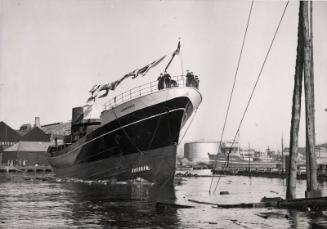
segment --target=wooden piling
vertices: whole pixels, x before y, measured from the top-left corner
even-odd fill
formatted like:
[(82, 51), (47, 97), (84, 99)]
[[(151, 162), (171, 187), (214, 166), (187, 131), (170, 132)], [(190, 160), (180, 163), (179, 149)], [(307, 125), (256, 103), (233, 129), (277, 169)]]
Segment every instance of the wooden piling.
[(303, 49), (302, 22), (301, 11), (302, 5), (300, 4), (299, 18), (298, 31), (298, 37), (297, 52), (295, 72), (294, 81), (293, 98), (292, 105), (292, 114), (290, 136), (290, 148), (288, 164), (287, 184), (286, 199), (296, 199), (296, 183), (297, 167), (296, 162), (298, 147), (298, 136), (299, 128), (301, 113), (301, 98), (302, 90), (303, 68)]
[(314, 118), (315, 114), (314, 107), (314, 75), (313, 66), (312, 43), (312, 39), (311, 35), (312, 33), (309, 22), (309, 2), (303, 1), (299, 3), (302, 5), (301, 12), (301, 16), (303, 21), (304, 57), (304, 80), (305, 102), (306, 124), (306, 157), (307, 179), (307, 184), (306, 197), (317, 197), (321, 196), (319, 189), (318, 191), (317, 174), (317, 170), (315, 150), (315, 127)]

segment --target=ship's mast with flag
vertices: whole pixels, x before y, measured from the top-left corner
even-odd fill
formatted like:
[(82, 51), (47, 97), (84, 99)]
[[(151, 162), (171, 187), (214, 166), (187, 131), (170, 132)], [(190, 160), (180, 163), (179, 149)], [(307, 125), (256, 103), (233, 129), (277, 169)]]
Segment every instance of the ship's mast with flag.
[(84, 107), (84, 116), (87, 116), (92, 110), (92, 106), (98, 98), (99, 99), (104, 98), (108, 96), (110, 90), (111, 91), (115, 91), (116, 88), (124, 81), (129, 78), (134, 79), (135, 79), (140, 76), (144, 76), (153, 68), (154, 68), (164, 61), (163, 60), (168, 56), (171, 56), (167, 64), (164, 69), (164, 73), (167, 74), (168, 69), (175, 57), (176, 56), (180, 54), (181, 44), (180, 40), (179, 39), (177, 46), (177, 48), (170, 54), (163, 55), (163, 56), (142, 67), (134, 69), (134, 70), (124, 75), (124, 76), (117, 80), (104, 84), (97, 84), (93, 85), (89, 91), (90, 95), (91, 94), (89, 98), (87, 99), (87, 103)]

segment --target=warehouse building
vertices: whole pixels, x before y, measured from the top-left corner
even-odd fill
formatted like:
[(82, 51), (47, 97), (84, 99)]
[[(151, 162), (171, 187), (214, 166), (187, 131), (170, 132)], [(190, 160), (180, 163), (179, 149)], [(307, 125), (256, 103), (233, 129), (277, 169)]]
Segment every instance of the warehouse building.
[(40, 127), (40, 118), (36, 117), (34, 127), (29, 124), (23, 124), (18, 131), (13, 129), (3, 122), (0, 122), (0, 164), (5, 165), (17, 165), (21, 166), (28, 165), (49, 165), (46, 159), (47, 149), (50, 143), (51, 134), (46, 134)]
[(21, 136), (13, 129), (5, 123), (1, 121), (0, 124), (0, 153), (5, 149), (13, 145), (21, 140)]
[(47, 154), (47, 149), (50, 144), (50, 142), (45, 142), (25, 141), (21, 141), (17, 143), (10, 147), (5, 149), (2, 153), (2, 164), (6, 165), (21, 166), (32, 166), (45, 165), (49, 165), (49, 164), (46, 158)]

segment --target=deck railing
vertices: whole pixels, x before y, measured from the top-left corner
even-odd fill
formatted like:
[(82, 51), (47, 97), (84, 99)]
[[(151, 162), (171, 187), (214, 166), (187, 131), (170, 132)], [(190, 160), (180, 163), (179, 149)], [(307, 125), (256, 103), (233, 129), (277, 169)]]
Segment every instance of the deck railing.
[[(124, 92), (116, 96), (104, 104), (104, 110), (107, 110), (117, 106), (123, 103), (139, 97), (153, 93), (157, 91), (159, 91), (158, 86), (158, 80), (156, 80), (130, 89), (130, 90)], [(179, 76), (174, 76), (170, 78), (175, 81), (177, 84), (173, 86), (172, 84), (170, 87), (185, 87), (185, 77), (182, 75), (177, 75)], [(159, 90), (163, 90), (167, 88), (166, 86), (164, 89)]]

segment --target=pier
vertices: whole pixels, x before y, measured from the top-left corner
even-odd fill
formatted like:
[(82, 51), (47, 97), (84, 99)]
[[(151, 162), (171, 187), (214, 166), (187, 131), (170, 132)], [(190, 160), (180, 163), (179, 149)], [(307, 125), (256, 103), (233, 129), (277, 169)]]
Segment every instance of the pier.
[(0, 173), (27, 173), (31, 172), (36, 173), (52, 173), (53, 171), (52, 167), (50, 166), (41, 165), (39, 166), (7, 166), (1, 165), (0, 168)]

